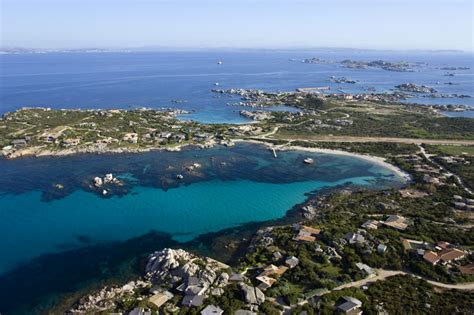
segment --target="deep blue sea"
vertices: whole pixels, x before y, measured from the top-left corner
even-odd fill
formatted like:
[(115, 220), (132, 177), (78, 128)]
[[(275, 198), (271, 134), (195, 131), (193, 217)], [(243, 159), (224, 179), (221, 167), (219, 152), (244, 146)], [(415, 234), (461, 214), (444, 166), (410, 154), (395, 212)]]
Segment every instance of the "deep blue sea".
[[(26, 158), (0, 161), (0, 313), (36, 313), (39, 304), (46, 311), (45, 301), (57, 302), (58, 297), (102, 280), (131, 274), (121, 263), (167, 246), (177, 246), (204, 250), (220, 231), (280, 218), (295, 205), (307, 199), (309, 194), (339, 186), (351, 185), (372, 189), (401, 186), (404, 180), (385, 168), (354, 157), (291, 151), (279, 153), (277, 159), (265, 148), (252, 144), (239, 144), (232, 148), (217, 147), (207, 150), (188, 148), (180, 152), (154, 152), (138, 154), (104, 155), (81, 155), (57, 158)], [(290, 91), (300, 87), (329, 85), (333, 91), (341, 90), (351, 92), (373, 87), (378, 91), (388, 91), (399, 83), (412, 82), (433, 86), (442, 93), (473, 94), (472, 87), (474, 82), (472, 54), (456, 53), (400, 53), (345, 51), (285, 51), (247, 52), (114, 53), (7, 55), (0, 56), (0, 113), (12, 111), (23, 106), (41, 106), (57, 108), (100, 108), (173, 107), (193, 111), (181, 118), (213, 123), (241, 123), (247, 121), (237, 113), (241, 108), (226, 105), (231, 99), (225, 97), (217, 98), (210, 89), (253, 88), (274, 91)], [(335, 64), (314, 65), (289, 60), (316, 57), (328, 60), (383, 60), (421, 62), (427, 63), (415, 72), (391, 72), (378, 69), (347, 69)], [(112, 173), (126, 183), (107, 199), (90, 189), (93, 177)], [(473, 99), (434, 99), (421, 98), (409, 100), (423, 102), (433, 101), (474, 105)], [(330, 83), (329, 79), (332, 75), (360, 81), (354, 85)], [(471, 70), (455, 70), (455, 76), (447, 77), (441, 67), (471, 67)], [(186, 166), (196, 162), (203, 166), (192, 172), (186, 171)], [(317, 162), (309, 167), (301, 161), (309, 155)], [(176, 174), (184, 174), (182, 181), (176, 178)], [(275, 110), (292, 110), (283, 106)], [(140, 266), (134, 266), (133, 271), (141, 270)]]
[[(377, 92), (389, 91), (399, 84), (410, 82), (431, 86), (444, 94), (466, 94), (473, 98), (458, 98), (434, 99), (421, 97), (409, 99), (410, 102), (474, 105), (474, 58), (472, 53), (424, 52), (395, 52), (344, 50), (317, 50), (313, 51), (179, 52), (89, 53), (0, 55), (0, 112), (12, 111), (22, 106), (43, 106), (57, 108), (108, 108), (151, 107), (177, 107), (195, 111), (186, 118), (206, 122), (242, 122), (246, 120), (237, 114), (241, 108), (226, 105), (230, 100), (226, 98), (217, 98), (210, 89), (251, 88), (273, 91), (292, 91), (299, 87), (330, 86), (332, 92), (364, 92), (366, 88), (374, 87)], [(377, 69), (347, 69), (338, 64), (304, 64), (290, 59), (300, 60), (315, 57), (330, 61), (341, 61), (345, 59), (366, 61), (377, 60), (418, 62), (424, 64), (411, 72), (396, 72)], [(330, 76), (342, 77), (357, 80), (358, 84), (338, 84), (330, 82)], [(469, 67), (469, 70), (440, 70), (444, 67)], [(183, 100), (187, 102), (176, 104), (171, 100)], [(455, 76), (446, 76), (449, 72)]]

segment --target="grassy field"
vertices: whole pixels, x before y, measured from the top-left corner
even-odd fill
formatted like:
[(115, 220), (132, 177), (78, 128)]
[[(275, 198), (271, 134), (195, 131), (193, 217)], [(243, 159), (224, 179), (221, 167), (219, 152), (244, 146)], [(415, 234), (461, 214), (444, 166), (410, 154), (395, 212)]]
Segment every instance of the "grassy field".
[(428, 145), (427, 148), (428, 152), (443, 155), (441, 154), (448, 155), (457, 156), (461, 155), (474, 156), (474, 146), (452, 145)]

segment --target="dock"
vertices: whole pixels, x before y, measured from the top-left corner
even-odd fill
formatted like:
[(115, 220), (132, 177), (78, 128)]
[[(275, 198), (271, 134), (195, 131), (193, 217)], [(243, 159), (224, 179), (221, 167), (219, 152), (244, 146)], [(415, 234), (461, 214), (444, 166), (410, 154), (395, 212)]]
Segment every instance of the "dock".
[(270, 149), (272, 150), (274, 158), (277, 158), (277, 154), (275, 148)]

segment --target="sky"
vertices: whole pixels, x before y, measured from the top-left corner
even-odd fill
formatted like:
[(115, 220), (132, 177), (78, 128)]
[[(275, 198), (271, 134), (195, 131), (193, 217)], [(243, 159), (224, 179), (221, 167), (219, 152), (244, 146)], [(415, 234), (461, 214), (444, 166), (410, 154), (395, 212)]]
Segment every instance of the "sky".
[(474, 0), (225, 0), (1, 0), (1, 47), (55, 48), (91, 48), (167, 47), (186, 48), (301, 48), (334, 47), (374, 49), (426, 49), (430, 50), (447, 49), (474, 51), (473, 36)]

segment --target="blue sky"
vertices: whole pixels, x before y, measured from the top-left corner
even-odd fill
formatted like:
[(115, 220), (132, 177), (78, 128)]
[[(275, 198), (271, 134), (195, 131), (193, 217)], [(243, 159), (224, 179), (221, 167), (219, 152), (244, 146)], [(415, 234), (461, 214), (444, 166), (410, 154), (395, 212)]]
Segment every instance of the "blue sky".
[(1, 4), (1, 46), (14, 46), (52, 48), (161, 46), (168, 47), (223, 47), (282, 48), (313, 47), (337, 47), (391, 49), (450, 49), (473, 50), (473, 0), (245, 0), (4, 0), (0, 0)]

